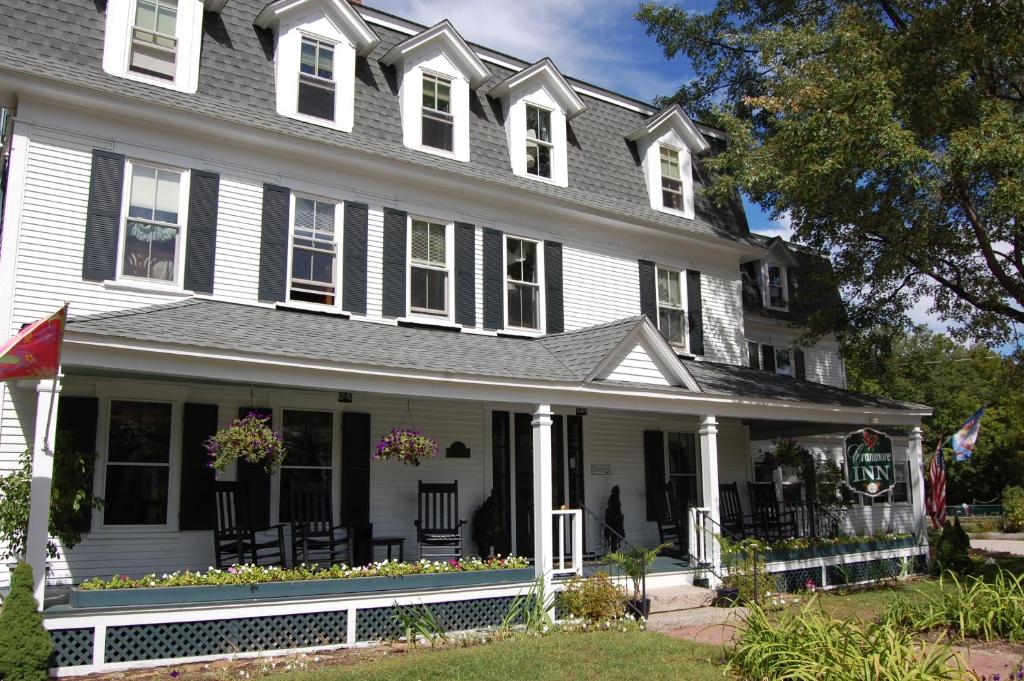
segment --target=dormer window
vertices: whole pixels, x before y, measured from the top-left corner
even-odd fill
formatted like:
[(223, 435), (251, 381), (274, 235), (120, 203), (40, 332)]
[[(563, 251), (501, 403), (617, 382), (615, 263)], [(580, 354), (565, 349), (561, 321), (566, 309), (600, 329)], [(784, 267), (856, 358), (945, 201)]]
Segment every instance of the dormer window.
[(679, 150), (662, 145), (660, 149), (662, 196), (663, 207), (679, 211), (684, 211), (683, 185), (680, 164)]
[(333, 121), (335, 116), (334, 45), (308, 36), (302, 36), (297, 111), (302, 114)]
[(769, 307), (784, 309), (788, 307), (786, 295), (786, 283), (785, 268), (778, 265), (769, 264), (767, 267), (767, 293), (768, 299), (767, 303)]
[(176, 31), (177, 17), (177, 0), (137, 0), (136, 10), (132, 34), (131, 52), (129, 68), (133, 71), (171, 80), (175, 78), (175, 72), (177, 45)]
[(551, 111), (527, 104), (526, 109), (526, 169), (529, 174), (551, 179), (551, 164), (553, 148), (551, 130)]
[(673, 105), (650, 118), (626, 136), (627, 141), (635, 142), (644, 173), (649, 194), (650, 205), (652, 209), (690, 219), (695, 218), (692, 159), (694, 155), (707, 151), (711, 147), (701, 133), (678, 105)]
[(434, 74), (424, 73), (422, 81), (422, 98), (423, 102), (422, 121), (422, 145), (447, 151), (454, 151), (454, 117), (452, 113), (451, 80)]

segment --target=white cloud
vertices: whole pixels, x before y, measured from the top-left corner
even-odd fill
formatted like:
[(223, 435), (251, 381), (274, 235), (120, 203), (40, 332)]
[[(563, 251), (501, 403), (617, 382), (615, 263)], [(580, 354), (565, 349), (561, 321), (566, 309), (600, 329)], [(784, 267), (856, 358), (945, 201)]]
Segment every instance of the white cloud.
[(791, 213), (787, 212), (778, 218), (766, 224), (759, 226), (755, 229), (758, 233), (773, 237), (781, 237), (789, 242), (793, 234)]
[(940, 320), (935, 312), (931, 309), (934, 303), (934, 299), (929, 296), (924, 296), (917, 301), (908, 312), (909, 318), (916, 324), (922, 324), (934, 331), (944, 333), (948, 331), (949, 327), (949, 323)]
[(489, 0), (452, 0), (442, 3), (431, 0), (376, 0), (372, 5), (390, 13), (430, 26), (447, 18), (467, 40), (530, 62), (549, 56), (563, 73), (638, 98), (649, 100), (656, 95), (672, 93), (684, 79), (683, 74), (660, 75), (654, 68), (664, 68), (666, 64), (653, 40), (644, 38), (642, 26), (631, 17), (640, 4), (624, 0), (520, 0), (516, 2)]

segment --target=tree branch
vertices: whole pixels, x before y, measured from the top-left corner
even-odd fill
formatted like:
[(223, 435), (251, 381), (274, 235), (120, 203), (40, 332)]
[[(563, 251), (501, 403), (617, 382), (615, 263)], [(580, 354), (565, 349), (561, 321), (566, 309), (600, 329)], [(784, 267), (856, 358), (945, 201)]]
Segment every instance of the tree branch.
[(984, 257), (987, 267), (1006, 292), (1019, 304), (1024, 305), (1024, 286), (1007, 274), (995, 253), (986, 230), (975, 210), (962, 177), (958, 177), (953, 180), (958, 202), (963, 209)]

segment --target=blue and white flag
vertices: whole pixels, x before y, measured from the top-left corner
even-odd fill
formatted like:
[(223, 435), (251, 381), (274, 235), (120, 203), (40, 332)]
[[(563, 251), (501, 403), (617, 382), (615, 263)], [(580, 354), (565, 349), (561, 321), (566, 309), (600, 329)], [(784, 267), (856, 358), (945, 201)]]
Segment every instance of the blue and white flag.
[(960, 430), (950, 438), (950, 443), (954, 450), (954, 461), (961, 462), (971, 457), (980, 431), (980, 422), (986, 408), (982, 407), (964, 423)]

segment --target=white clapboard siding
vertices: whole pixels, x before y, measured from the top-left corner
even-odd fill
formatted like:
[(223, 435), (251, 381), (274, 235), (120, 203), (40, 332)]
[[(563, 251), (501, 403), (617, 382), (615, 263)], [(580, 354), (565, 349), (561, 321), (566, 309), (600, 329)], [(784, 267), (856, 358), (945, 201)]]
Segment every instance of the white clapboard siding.
[(637, 345), (628, 353), (626, 357), (603, 378), (607, 380), (663, 386), (671, 385), (661, 370), (641, 345)]
[(367, 316), (380, 318), (382, 314), (383, 258), (383, 209), (379, 206), (370, 206), (368, 210), (367, 259), (367, 275), (366, 280), (367, 292)]
[(846, 376), (843, 361), (836, 349), (820, 345), (805, 352), (805, 356), (807, 367), (807, 379), (813, 381), (842, 388), (846, 388)]
[(262, 220), (262, 185), (247, 179), (243, 180), (223, 174), (220, 180), (214, 286), (214, 293), (217, 297), (241, 301), (255, 301), (257, 297), (259, 273)]
[(564, 243), (563, 251), (564, 324), (567, 331), (640, 314), (639, 274), (637, 261), (639, 256), (596, 251), (591, 247), (576, 243)]
[(701, 271), (705, 358), (711, 361), (732, 364), (742, 364), (744, 355), (743, 316), (739, 272), (721, 271), (709, 268)]

